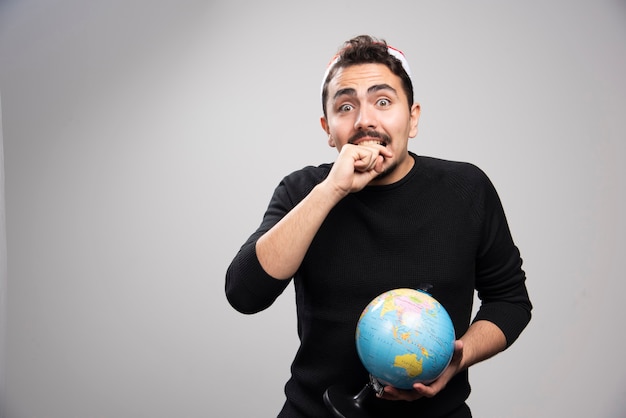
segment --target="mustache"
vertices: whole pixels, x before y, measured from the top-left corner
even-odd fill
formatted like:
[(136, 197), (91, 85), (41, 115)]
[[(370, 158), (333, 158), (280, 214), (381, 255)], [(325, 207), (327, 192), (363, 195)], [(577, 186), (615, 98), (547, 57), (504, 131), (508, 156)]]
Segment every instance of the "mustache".
[(386, 144), (391, 143), (391, 138), (387, 135), (383, 133), (377, 131), (371, 130), (369, 131), (359, 131), (351, 137), (349, 138), (348, 143), (352, 144), (357, 141), (365, 137), (374, 138), (379, 139)]

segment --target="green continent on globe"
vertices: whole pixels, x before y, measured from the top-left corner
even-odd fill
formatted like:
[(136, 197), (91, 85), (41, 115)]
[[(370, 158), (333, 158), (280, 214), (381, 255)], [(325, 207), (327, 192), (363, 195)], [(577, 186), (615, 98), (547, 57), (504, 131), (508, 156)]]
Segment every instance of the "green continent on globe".
[(395, 358), (394, 367), (398, 367), (404, 369), (409, 377), (413, 378), (421, 375), (422, 371), (422, 366), (423, 362), (420, 358), (418, 361), (416, 354), (405, 354), (403, 355), (397, 355)]

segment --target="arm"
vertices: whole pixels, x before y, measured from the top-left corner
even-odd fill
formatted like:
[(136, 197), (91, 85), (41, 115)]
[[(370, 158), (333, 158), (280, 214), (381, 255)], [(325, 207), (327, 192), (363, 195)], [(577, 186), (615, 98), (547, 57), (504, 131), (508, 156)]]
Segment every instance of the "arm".
[(463, 343), (462, 351), (462, 355), (459, 361), (457, 372), (464, 370), (475, 364), (492, 357), (503, 350), (507, 347), (507, 342), (504, 333), (493, 323), (485, 320), (481, 320), (473, 323), (465, 334), (459, 339)]
[(261, 236), (256, 243), (256, 253), (262, 267), (269, 275), (277, 279), (288, 279), (292, 277), (300, 265), (316, 233), (329, 212), (343, 196), (329, 185), (328, 181), (324, 181), (313, 188), (309, 194), (271, 229)]
[(484, 201), (485, 213), (483, 220), (483, 241), (476, 258), (476, 288), (482, 304), (472, 324), (459, 340), (455, 341), (455, 351), (450, 365), (437, 380), (428, 385), (416, 384), (413, 391), (401, 391), (391, 387), (385, 388), (384, 399), (413, 400), (423, 397), (432, 397), (444, 389), (454, 376), (475, 364), (492, 357), (512, 344), (530, 320), (530, 312), (532, 308), (525, 285), (525, 274), (522, 268), (522, 262), (519, 252), (512, 239), (500, 201), (495, 190), (487, 178), (483, 176), (484, 184)]
[(412, 401), (424, 397), (431, 398), (445, 388), (450, 380), (457, 374), (475, 364), (492, 357), (507, 348), (507, 342), (503, 332), (493, 323), (484, 320), (475, 322), (470, 326), (468, 330), (459, 340), (455, 341), (455, 351), (450, 364), (438, 379), (428, 385), (420, 383), (415, 384), (412, 391), (402, 390), (389, 386), (384, 387), (383, 399)]
[(288, 285), (289, 281), (276, 279), (287, 279), (293, 276), (299, 267), (313, 238), (330, 210), (347, 194), (363, 188), (381, 169), (383, 156), (387, 157), (390, 152), (373, 147), (346, 145), (342, 149), (330, 172), (325, 178), (308, 179), (302, 183), (298, 183), (298, 177), (287, 176), (275, 191), (259, 229), (249, 237), (232, 261), (226, 272), (225, 293), (230, 304), (238, 311), (249, 314), (256, 313), (269, 307)]
[(364, 146), (344, 145), (327, 178), (319, 184), (292, 210), (258, 240), (256, 244), (256, 251), (260, 264), (269, 275), (277, 279), (288, 279), (292, 277), (299, 267), (312, 241), (324, 220), (332, 208), (348, 194), (363, 189), (382, 169), (383, 155), (388, 156), (389, 151), (381, 146)]
[(507, 347), (507, 343), (504, 333), (494, 324), (488, 321), (482, 320), (473, 323), (468, 330), (455, 344), (455, 352), (450, 365), (438, 379), (429, 385), (419, 384), (414, 385), (415, 393), (420, 397), (432, 397), (439, 393), (456, 374), (466, 369), (475, 364), (492, 357), (503, 350)]

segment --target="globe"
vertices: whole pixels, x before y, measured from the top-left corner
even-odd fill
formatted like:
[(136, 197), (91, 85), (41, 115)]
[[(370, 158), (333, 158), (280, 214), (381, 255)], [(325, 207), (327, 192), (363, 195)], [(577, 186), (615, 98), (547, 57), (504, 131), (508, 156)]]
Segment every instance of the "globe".
[(356, 328), (356, 346), (359, 357), (364, 366), (371, 375), (385, 385), (390, 385), (400, 389), (411, 389), (414, 383), (428, 384), (438, 378), (451, 361), (454, 349), (455, 333), (453, 324), (448, 313), (438, 301), (425, 291), (403, 288), (388, 291), (376, 297), (366, 306), (361, 315)]

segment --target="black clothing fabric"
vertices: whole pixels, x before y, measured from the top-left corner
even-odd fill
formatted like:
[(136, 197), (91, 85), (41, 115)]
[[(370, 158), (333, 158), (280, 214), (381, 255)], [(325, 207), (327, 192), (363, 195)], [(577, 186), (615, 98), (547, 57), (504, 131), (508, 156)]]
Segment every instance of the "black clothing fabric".
[[(376, 296), (390, 289), (404, 287), (417, 288), (425, 284), (432, 285), (430, 292), (447, 310), (453, 321), (457, 338), (463, 335), (470, 325), (474, 292), (478, 292), (481, 305), (474, 320), (489, 320), (504, 332), (508, 345), (513, 343), (530, 320), (532, 307), (527, 292), (520, 254), (512, 239), (499, 197), (488, 177), (474, 165), (411, 154), (416, 164), (402, 180), (390, 185), (371, 186), (347, 196), (332, 209), (319, 230), (294, 278), (300, 346), (291, 367), (292, 375), (285, 388), (287, 399), (279, 417), (325, 417), (330, 415), (323, 402), (323, 393), (331, 385), (338, 383), (353, 385), (356, 394), (369, 378), (357, 355), (354, 338), (356, 324), (363, 309)], [(296, 205), (327, 176), (332, 165), (324, 164), (317, 167), (306, 167), (285, 177), (276, 189), (260, 226), (243, 245), (226, 273), (226, 295), (232, 306), (243, 313), (254, 313), (269, 307), (291, 281), (273, 279), (262, 269), (255, 252), (256, 241)], [(384, 417), (444, 417), (463, 406), (471, 391), (466, 370), (454, 377), (443, 391), (433, 398), (407, 402), (397, 402), (375, 399), (371, 410)]]

